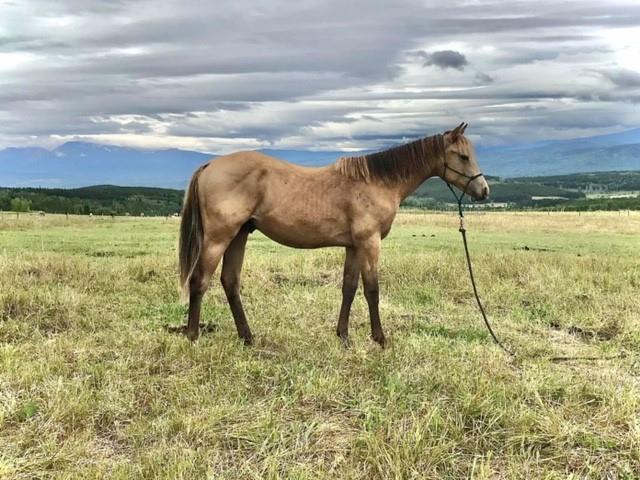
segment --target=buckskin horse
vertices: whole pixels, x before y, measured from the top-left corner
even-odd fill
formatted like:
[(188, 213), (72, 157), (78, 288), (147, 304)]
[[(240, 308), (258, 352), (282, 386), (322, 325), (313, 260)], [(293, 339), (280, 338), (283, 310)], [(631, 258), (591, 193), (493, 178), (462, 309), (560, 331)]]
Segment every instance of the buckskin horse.
[(343, 276), (342, 299), (336, 332), (345, 345), (349, 345), (348, 328), (350, 309), (361, 276), (369, 309), (372, 338), (384, 348), (385, 338), (379, 316), (379, 293), (377, 269), (382, 239), (387, 236), (402, 200), (430, 177), (437, 176), (478, 200), (488, 198), (490, 188), (478, 167), (471, 142), (463, 136), (467, 125), (463, 123), (452, 130), (376, 153), (338, 159), (335, 163), (320, 168), (308, 168), (287, 163), (255, 151), (239, 152), (219, 157), (197, 169), (193, 175), (185, 195), (180, 229), (179, 252), (180, 276), (183, 294), (189, 298), (189, 310), (185, 333), (192, 342), (199, 336), (201, 302), (213, 274), (222, 259), (221, 281), (239, 334), (246, 344), (252, 344), (252, 335), (240, 299), (240, 276), (248, 234), (257, 229), (278, 243), (295, 248), (345, 247), (346, 251)]

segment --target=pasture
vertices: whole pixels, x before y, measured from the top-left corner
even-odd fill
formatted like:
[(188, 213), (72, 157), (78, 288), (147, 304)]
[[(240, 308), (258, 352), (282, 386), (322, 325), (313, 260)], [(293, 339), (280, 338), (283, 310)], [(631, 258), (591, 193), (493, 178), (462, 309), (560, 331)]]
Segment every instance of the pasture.
[[(178, 297), (176, 252), (178, 219), (2, 215), (0, 223), (0, 478), (122, 478), (300, 479), (513, 478), (636, 478), (640, 473), (640, 225), (639, 213), (468, 213), (467, 224), (471, 253), (481, 296), (498, 335), (520, 355), (513, 363), (494, 345), (484, 327), (472, 294), (454, 213), (403, 212), (383, 245), (380, 272), (382, 322), (390, 344), (384, 351), (369, 338), (368, 313), (360, 285), (351, 315), (352, 349), (344, 349), (335, 334), (342, 276), (343, 249), (295, 250), (279, 246), (257, 232), (250, 236), (243, 278), (243, 301), (255, 338), (255, 347), (245, 348), (239, 340), (218, 277), (203, 300), (203, 320), (217, 326), (193, 344), (166, 329), (184, 322), (186, 309)], [(553, 356), (576, 357), (553, 362)]]

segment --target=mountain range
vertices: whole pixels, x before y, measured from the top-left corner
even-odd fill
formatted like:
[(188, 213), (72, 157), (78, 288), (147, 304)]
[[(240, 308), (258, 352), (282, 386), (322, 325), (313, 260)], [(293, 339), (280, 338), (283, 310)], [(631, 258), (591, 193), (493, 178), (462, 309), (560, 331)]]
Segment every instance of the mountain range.
[[(184, 189), (195, 167), (216, 155), (199, 152), (175, 149), (147, 150), (75, 141), (70, 141), (52, 150), (34, 147), (18, 148), (6, 148), (0, 151), (0, 186), (19, 186), (67, 188), (101, 184), (109, 184), (127, 186), (152, 186)], [(558, 141), (543, 141), (535, 143), (485, 148), (480, 146), (477, 151), (478, 160), (485, 174), (503, 177), (540, 176), (618, 170), (640, 170), (640, 128), (619, 133)], [(329, 164), (346, 153), (338, 151), (262, 150), (262, 152), (300, 165), (315, 166)]]

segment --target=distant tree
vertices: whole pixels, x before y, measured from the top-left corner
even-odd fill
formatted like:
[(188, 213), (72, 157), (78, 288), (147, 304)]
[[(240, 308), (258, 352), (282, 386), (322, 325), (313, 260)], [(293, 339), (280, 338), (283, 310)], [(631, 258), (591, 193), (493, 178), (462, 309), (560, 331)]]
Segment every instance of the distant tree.
[(10, 210), (10, 198), (9, 192), (1, 190), (0, 191), (0, 210)]
[(16, 197), (11, 200), (10, 204), (11, 210), (19, 212), (26, 212), (30, 211), (31, 207), (31, 201), (27, 199), (20, 197)]

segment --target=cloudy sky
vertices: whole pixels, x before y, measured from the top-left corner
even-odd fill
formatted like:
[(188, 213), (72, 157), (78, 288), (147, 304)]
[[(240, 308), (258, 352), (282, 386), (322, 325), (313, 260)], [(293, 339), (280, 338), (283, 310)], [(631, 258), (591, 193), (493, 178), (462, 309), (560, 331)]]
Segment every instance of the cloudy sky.
[(53, 147), (71, 138), (151, 148), (177, 147), (219, 153), (248, 148), (296, 148), (322, 150), (374, 148), (444, 130), (463, 120), (470, 123), (469, 134), (478, 143), (493, 145), (553, 138), (567, 138), (619, 131), (640, 126), (640, 3), (636, 1), (496, 1), (472, 0), (459, 2), (398, 0), (385, 2), (335, 0), (193, 1), (0, 0), (0, 147), (34, 145)]

